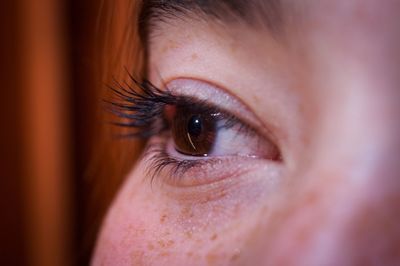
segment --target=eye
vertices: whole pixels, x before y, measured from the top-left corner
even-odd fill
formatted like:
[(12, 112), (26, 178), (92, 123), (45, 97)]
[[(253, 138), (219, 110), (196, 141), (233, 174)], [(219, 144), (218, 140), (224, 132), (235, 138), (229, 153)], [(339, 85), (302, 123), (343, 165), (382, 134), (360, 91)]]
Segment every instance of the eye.
[(110, 102), (112, 106), (111, 111), (124, 120), (113, 124), (130, 128), (128, 136), (138, 138), (144, 138), (148, 140), (144, 159), (146, 164), (147, 174), (151, 180), (157, 179), (174, 186), (182, 187), (208, 184), (263, 167), (268, 166), (271, 176), (275, 176), (275, 170), (280, 171), (279, 165), (283, 160), (279, 149), (273, 140), (277, 139), (244, 103), (218, 86), (202, 81), (190, 79), (176, 79), (167, 84), (164, 90), (158, 88), (148, 81), (141, 83), (134, 80), (135, 84), (140, 87), (138, 92), (117, 84), (120, 89), (111, 89), (122, 101)]
[(270, 141), (260, 136), (257, 132), (244, 122), (230, 114), (206, 103), (188, 99), (182, 99), (183, 102), (174, 106), (167, 106), (165, 109), (166, 116), (169, 121), (172, 142), (175, 149), (179, 154), (196, 157), (215, 157), (238, 156), (257, 157), (272, 160), (278, 160), (280, 156), (278, 148)]

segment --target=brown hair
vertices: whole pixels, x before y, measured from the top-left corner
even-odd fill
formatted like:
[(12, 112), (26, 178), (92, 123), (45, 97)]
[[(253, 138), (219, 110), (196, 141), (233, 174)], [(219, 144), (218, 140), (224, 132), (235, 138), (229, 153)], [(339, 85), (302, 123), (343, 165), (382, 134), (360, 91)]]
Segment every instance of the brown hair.
[(139, 156), (143, 146), (143, 142), (130, 139), (121, 139), (117, 137), (124, 129), (110, 125), (109, 121), (115, 121), (116, 117), (105, 111), (102, 99), (112, 99), (113, 95), (107, 86), (113, 86), (114, 80), (121, 82), (130, 82), (128, 73), (140, 80), (143, 73), (143, 50), (139, 40), (137, 19), (141, 1), (120, 0), (114, 1), (106, 1), (102, 0), (96, 23), (96, 29), (92, 47), (93, 55), (93, 92), (97, 100), (95, 106), (93, 130), (86, 138), (90, 142), (90, 163), (85, 174), (86, 181), (89, 188), (88, 207), (86, 222), (87, 235), (86, 246), (92, 247), (102, 219), (108, 207), (125, 177)]

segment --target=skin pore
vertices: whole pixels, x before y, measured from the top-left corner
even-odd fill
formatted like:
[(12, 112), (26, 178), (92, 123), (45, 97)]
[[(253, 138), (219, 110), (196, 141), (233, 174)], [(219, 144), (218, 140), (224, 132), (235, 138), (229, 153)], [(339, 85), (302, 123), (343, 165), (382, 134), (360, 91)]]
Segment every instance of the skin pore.
[[(250, 140), (239, 134), (228, 150), (239, 154), (256, 139), (261, 139), (261, 147), (278, 146), (282, 159), (277, 161), (242, 156), (189, 170), (178, 178), (171, 178), (168, 171), (161, 171), (152, 179), (147, 175), (151, 153), (145, 153), (132, 169), (105, 218), (93, 259), (93, 265), (362, 265), (395, 264), (400, 262), (400, 228), (397, 221), (400, 216), (399, 148), (400, 80), (400, 34), (398, 16), (400, 1), (347, 0), (327, 1), (287, 1), (281, 3), (283, 25), (273, 28), (269, 24), (232, 19), (224, 19), (196, 13), (184, 13), (157, 21), (149, 40), (148, 79), (160, 89), (203, 98), (215, 105), (227, 105), (223, 108), (253, 126), (257, 132)], [(157, 142), (162, 136), (154, 136), (149, 142)], [(170, 152), (178, 157), (183, 157), (172, 148)]]

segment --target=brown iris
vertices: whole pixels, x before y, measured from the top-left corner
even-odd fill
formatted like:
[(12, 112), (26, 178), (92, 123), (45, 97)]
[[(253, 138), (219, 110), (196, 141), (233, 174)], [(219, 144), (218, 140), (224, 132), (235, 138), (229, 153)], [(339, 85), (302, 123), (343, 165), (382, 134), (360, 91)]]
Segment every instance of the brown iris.
[(192, 110), (190, 107), (176, 107), (174, 114), (171, 120), (172, 132), (172, 136), (174, 140), (176, 150), (181, 153), (193, 156), (207, 156), (212, 150), (216, 135), (217, 116), (212, 113), (201, 111)]

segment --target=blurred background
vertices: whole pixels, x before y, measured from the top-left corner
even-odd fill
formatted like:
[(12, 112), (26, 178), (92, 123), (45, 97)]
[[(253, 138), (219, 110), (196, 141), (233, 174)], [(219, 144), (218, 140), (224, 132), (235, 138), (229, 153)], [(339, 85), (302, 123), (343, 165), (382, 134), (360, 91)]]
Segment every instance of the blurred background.
[[(89, 260), (100, 218), (115, 191), (119, 181), (114, 182), (114, 187), (109, 187), (107, 196), (97, 196), (103, 199), (102, 207), (98, 210), (87, 206), (92, 193), (93, 180), (88, 180), (88, 167), (93, 159), (94, 141), (99, 134), (94, 124), (99, 120), (96, 113), (99, 99), (99, 78), (96, 70), (97, 64), (95, 44), (100, 39), (95, 35), (111, 29), (102, 25), (100, 10), (104, 10), (105, 1), (92, 0), (6, 0), (0, 2), (1, 55), (0, 74), (1, 85), (0, 188), (0, 228), (1, 232), (0, 255), (0, 265), (87, 265)], [(121, 174), (127, 168), (119, 167)]]

